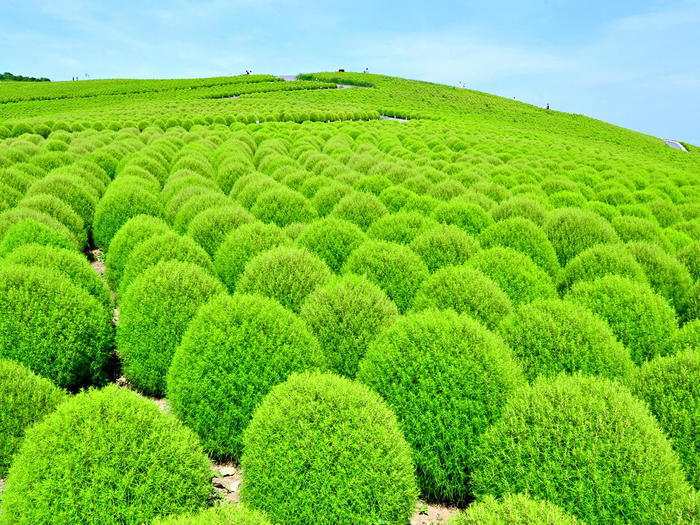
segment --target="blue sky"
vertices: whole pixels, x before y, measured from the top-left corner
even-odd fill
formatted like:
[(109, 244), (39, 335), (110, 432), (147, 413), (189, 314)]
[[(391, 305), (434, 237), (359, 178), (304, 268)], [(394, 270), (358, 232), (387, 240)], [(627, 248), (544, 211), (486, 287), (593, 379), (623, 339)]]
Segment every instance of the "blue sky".
[(66, 81), (76, 74), (93, 78), (168, 78), (238, 74), (251, 67), (255, 73), (287, 74), (338, 69), (362, 70), (455, 85), (463, 80), (471, 88), (575, 113), (580, 113), (660, 137), (684, 140), (700, 146), (700, 0), (658, 1), (596, 0), (492, 1), (386, 1), (318, 2), (297, 0), (107, 1), (93, 0), (1, 0), (0, 5), (0, 70)]

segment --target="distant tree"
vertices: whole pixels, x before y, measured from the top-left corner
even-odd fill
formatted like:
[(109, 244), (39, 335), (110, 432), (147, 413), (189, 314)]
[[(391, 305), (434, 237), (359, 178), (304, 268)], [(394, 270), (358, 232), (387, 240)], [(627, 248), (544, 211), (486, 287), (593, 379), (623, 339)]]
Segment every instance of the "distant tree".
[(50, 82), (50, 79), (45, 77), (36, 78), (34, 77), (26, 77), (22, 75), (15, 75), (8, 72), (4, 72), (0, 77), (0, 81), (17, 81), (40, 82)]

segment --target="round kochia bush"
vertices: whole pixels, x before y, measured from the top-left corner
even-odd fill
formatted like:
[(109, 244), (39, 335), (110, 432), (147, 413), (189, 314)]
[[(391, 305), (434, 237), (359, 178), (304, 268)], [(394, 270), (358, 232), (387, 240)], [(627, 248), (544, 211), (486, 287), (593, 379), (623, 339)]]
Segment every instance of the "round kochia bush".
[(604, 219), (593, 211), (576, 208), (563, 208), (552, 212), (548, 216), (543, 227), (558, 256), (559, 262), (562, 267), (566, 265), (568, 261), (586, 249), (600, 243), (614, 243), (618, 241), (618, 237), (612, 226)]
[(629, 278), (631, 280), (643, 283), (647, 282), (644, 270), (637, 262), (635, 258), (623, 244), (599, 244), (582, 252), (570, 260), (560, 274), (558, 286), (564, 292), (574, 284), (580, 281), (590, 282), (606, 275), (616, 275)]
[(417, 490), (410, 450), (397, 424), (395, 416), (378, 395), (363, 385), (337, 375), (316, 373), (292, 374), (287, 381), (275, 387), (257, 408), (244, 436), (245, 450), (241, 463), (244, 474), (240, 497), (244, 503), (266, 511), (271, 521), (277, 523), (347, 523), (373, 525), (377, 523), (407, 523), (413, 513)]
[(167, 396), (176, 415), (199, 434), (207, 451), (216, 457), (239, 459), (242, 449), (242, 432), (246, 427), (256, 406), (273, 386), (285, 380), (291, 371), (301, 371), (315, 367), (326, 368), (326, 361), (319, 345), (301, 319), (272, 300), (260, 296), (238, 295), (219, 295), (198, 310), (175, 353), (167, 378)]
[(251, 509), (241, 504), (220, 504), (203, 511), (165, 518), (158, 518), (153, 521), (151, 525), (271, 525), (266, 516), (263, 512)]
[(684, 479), (679, 460), (656, 421), (643, 403), (614, 381), (577, 374), (573, 376), (563, 374), (553, 378), (541, 378), (531, 387), (518, 391), (507, 403), (500, 420), (484, 433), (476, 454), (472, 483), (477, 497), (489, 494), (499, 497), (509, 493), (527, 492), (533, 497), (549, 500), (588, 524), (669, 523), (678, 521), (663, 521), (664, 510), (682, 505), (690, 490)]
[(283, 186), (278, 188), (274, 188), (266, 191), (259, 196), (252, 207), (251, 212), (255, 217), (263, 222), (267, 223), (271, 222), (281, 227), (296, 222), (308, 223), (318, 216), (315, 209), (311, 204), (302, 194), (287, 187)]
[(123, 374), (136, 388), (150, 395), (162, 395), (165, 390), (165, 379), (173, 355), (190, 321), (194, 316), (199, 306), (218, 293), (224, 292), (224, 288), (219, 281), (197, 265), (176, 261), (162, 261), (142, 273), (130, 286), (120, 302), (120, 317), (117, 329), (117, 350), (123, 364)]
[(317, 288), (307, 297), (301, 308), (301, 316), (317, 337), (333, 371), (352, 378), (356, 373), (358, 363), (365, 353), (369, 344), (380, 331), (393, 323), (398, 318), (398, 311), (396, 306), (381, 289), (362, 276), (346, 275)]
[(411, 306), (415, 295), (421, 284), (429, 275), (428, 269), (422, 259), (408, 248), (399, 244), (382, 241), (368, 240), (351, 253), (343, 267), (343, 272), (364, 275), (371, 281), (381, 287), (396, 304), (400, 312), (406, 312)]
[(111, 315), (98, 301), (85, 290), (76, 285), (65, 275), (51, 269), (8, 264), (0, 266), (0, 357), (8, 358), (23, 364), (38, 374), (48, 378), (61, 387), (73, 388), (104, 380), (111, 352), (113, 338)]
[(383, 203), (375, 196), (371, 194), (359, 192), (354, 192), (343, 197), (334, 207), (331, 214), (337, 218), (346, 220), (355, 224), (365, 231), (378, 219), (387, 213), (387, 210)]
[(414, 239), (418, 235), (423, 231), (437, 225), (434, 220), (426, 218), (423, 214), (416, 212), (400, 211), (396, 213), (385, 215), (373, 223), (367, 231), (367, 234), (370, 238), (403, 244), (410, 244)]
[(556, 290), (549, 275), (532, 261), (528, 256), (511, 248), (498, 246), (479, 252), (468, 261), (468, 265), (481, 271), (498, 284), (501, 289), (506, 293), (514, 305), (526, 303), (538, 298), (548, 298), (556, 296)]
[(103, 390), (93, 390), (79, 394), (61, 405), (40, 423), (29, 429), (10, 469), (3, 498), (3, 518), (7, 523), (20, 524), (53, 523), (111, 523), (135, 524), (149, 523), (154, 517), (191, 511), (205, 506), (211, 491), (211, 473), (209, 461), (194, 435), (171, 415), (161, 414), (153, 403), (132, 392), (111, 385)]
[(505, 402), (515, 389), (525, 383), (522, 373), (510, 350), (500, 338), (469, 317), (450, 311), (427, 311), (402, 318), (387, 329), (371, 344), (359, 367), (357, 378), (378, 392), (394, 408), (402, 429), (412, 448), (422, 495), (425, 499), (464, 504), (471, 499), (470, 474), (473, 463), (473, 452), (480, 436), (499, 416)]
[(690, 348), (669, 356), (656, 358), (642, 365), (631, 382), (631, 391), (639, 398), (645, 401), (665, 432), (670, 438), (672, 446), (678, 454), (688, 479), (696, 490), (700, 490), (700, 433), (697, 426), (700, 421), (700, 348)]
[(299, 245), (305, 247), (324, 261), (333, 272), (339, 273), (345, 261), (351, 252), (359, 246), (366, 238), (364, 232), (356, 225), (350, 222), (332, 217), (328, 217), (311, 223), (299, 236), (295, 242)]
[(214, 257), (214, 263), (217, 274), (227, 287), (230, 292), (234, 292), (239, 279), (243, 272), (247, 263), (258, 254), (274, 247), (282, 245), (290, 245), (292, 241), (280, 228), (273, 224), (265, 224), (257, 222), (242, 225), (228, 234), (219, 247)]
[(257, 293), (274, 299), (284, 306), (298, 314), (305, 299), (316, 287), (324, 284), (330, 280), (331, 273), (327, 266), (320, 259), (304, 248), (299, 248), (282, 246), (262, 253), (253, 258), (247, 265), (236, 287), (236, 292), (245, 293)]
[(423, 231), (416, 236), (410, 244), (410, 248), (421, 257), (426, 264), (430, 272), (434, 272), (439, 269), (446, 266), (463, 264), (479, 250), (479, 242), (456, 225), (441, 224)]
[(557, 299), (536, 301), (522, 306), (515, 313), (504, 320), (500, 327), (500, 332), (522, 364), (524, 372), (529, 380), (533, 380), (539, 375), (552, 376), (564, 371), (571, 373), (579, 370), (586, 374), (599, 375), (613, 379), (619, 377), (628, 377), (634, 367), (629, 350), (617, 340), (608, 325), (601, 319), (583, 307), (574, 303)]
[(493, 223), (493, 219), (483, 208), (476, 204), (462, 200), (458, 198), (449, 202), (439, 204), (432, 213), (432, 218), (441, 223), (456, 225), (470, 234), (477, 234)]
[(675, 313), (664, 298), (654, 293), (648, 285), (633, 282), (624, 277), (609, 275), (590, 282), (580, 282), (573, 286), (566, 298), (585, 307), (606, 321), (618, 339), (630, 349), (633, 361), (639, 364), (658, 355), (665, 355), (673, 350), (672, 340), (677, 330)]
[(4, 256), (16, 249), (27, 244), (38, 244), (44, 246), (48, 246), (62, 248), (70, 250), (75, 250), (75, 245), (62, 233), (32, 219), (24, 219), (8, 228), (6, 232), (0, 238), (0, 257)]
[(105, 277), (113, 289), (118, 289), (121, 277), (133, 249), (140, 243), (152, 237), (171, 231), (170, 226), (162, 219), (146, 215), (138, 215), (128, 220), (116, 233), (110, 243), (105, 262)]
[(47, 414), (54, 410), (66, 397), (63, 392), (47, 379), (37, 376), (27, 368), (10, 360), (0, 359), (0, 477), (4, 478), (10, 465), (12, 457), (20, 445), (26, 428), (40, 420)]
[(487, 496), (482, 501), (474, 502), (463, 512), (458, 514), (450, 521), (450, 525), (485, 525), (489, 524), (500, 525), (582, 525), (581, 522), (566, 513), (558, 506), (548, 501), (542, 500), (535, 500), (523, 494), (506, 494), (501, 500), (497, 500), (491, 496)]
[(254, 222), (253, 216), (238, 204), (232, 204), (227, 206), (212, 208), (203, 211), (194, 217), (188, 227), (187, 234), (203, 247), (212, 258), (228, 233), (232, 231), (243, 224)]
[(449, 266), (439, 270), (426, 279), (422, 284), (415, 298), (413, 306), (414, 310), (424, 310), (429, 308), (446, 309), (452, 309), (460, 313), (465, 313), (485, 324), (490, 329), (494, 329), (504, 317), (512, 312), (513, 307), (510, 300), (500, 287), (482, 272), (473, 268), (465, 266)]
[(514, 217), (494, 223), (479, 234), (479, 242), (484, 249), (496, 246), (503, 246), (512, 248), (530, 257), (532, 261), (554, 278), (560, 269), (556, 253), (545, 233), (538, 225), (528, 219), (521, 217)]

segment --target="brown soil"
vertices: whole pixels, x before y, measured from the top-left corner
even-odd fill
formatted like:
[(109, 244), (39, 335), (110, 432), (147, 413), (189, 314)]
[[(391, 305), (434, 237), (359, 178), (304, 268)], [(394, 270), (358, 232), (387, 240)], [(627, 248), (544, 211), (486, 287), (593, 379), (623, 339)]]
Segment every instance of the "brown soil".
[(241, 473), (239, 468), (234, 462), (222, 463), (218, 463), (212, 462), (212, 469), (220, 476), (215, 476), (212, 480), (215, 490), (222, 500), (233, 503), (237, 503), (240, 499), (239, 488), (241, 481)]
[(430, 525), (447, 524), (449, 518), (457, 514), (458, 510), (456, 507), (447, 507), (436, 504), (434, 505), (427, 504), (419, 501), (416, 507), (416, 511), (411, 520), (411, 525)]

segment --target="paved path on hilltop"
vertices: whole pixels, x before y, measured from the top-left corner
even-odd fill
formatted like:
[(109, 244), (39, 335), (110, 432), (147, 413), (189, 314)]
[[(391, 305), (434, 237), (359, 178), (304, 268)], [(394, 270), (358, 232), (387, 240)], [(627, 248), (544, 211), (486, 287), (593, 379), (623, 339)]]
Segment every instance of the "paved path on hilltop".
[(665, 144), (673, 148), (686, 152), (688, 151), (683, 145), (676, 141), (672, 140), (668, 140), (664, 139)]

